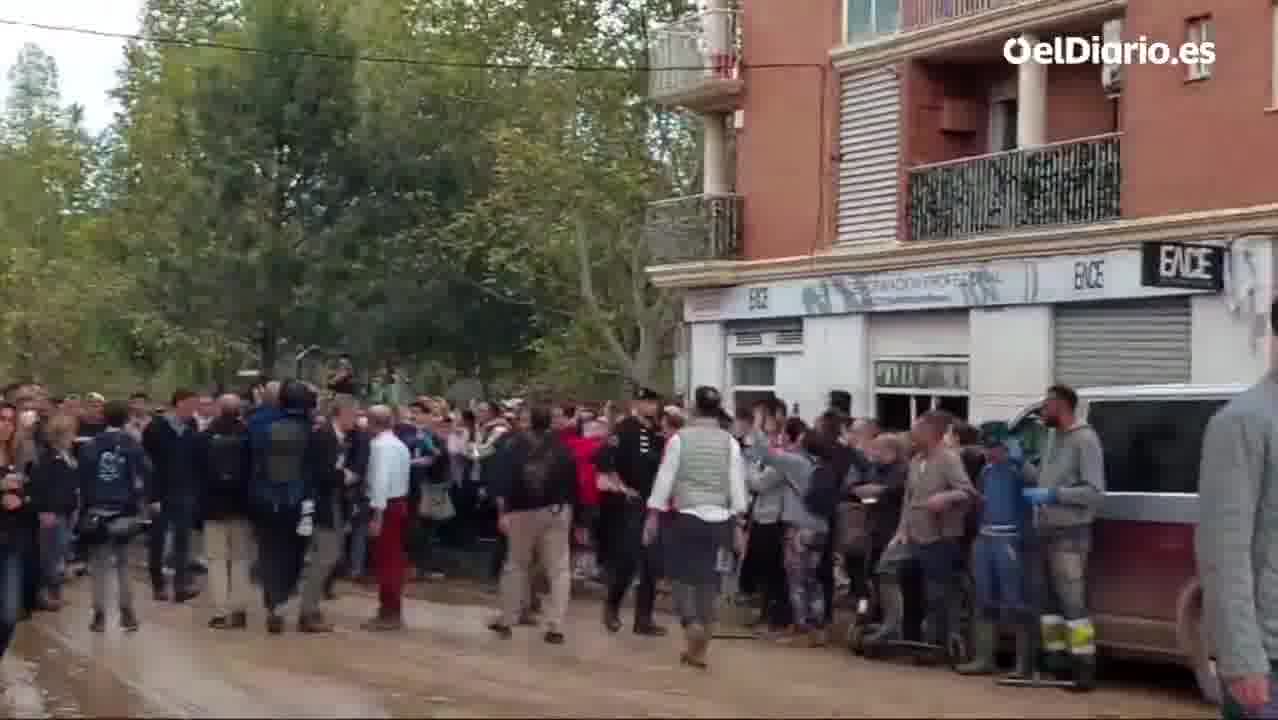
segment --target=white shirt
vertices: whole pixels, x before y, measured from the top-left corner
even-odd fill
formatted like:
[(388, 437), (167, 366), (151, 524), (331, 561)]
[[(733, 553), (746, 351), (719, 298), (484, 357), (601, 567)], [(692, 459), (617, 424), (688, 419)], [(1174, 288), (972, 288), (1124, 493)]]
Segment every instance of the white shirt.
[[(718, 505), (703, 505), (682, 509), (681, 512), (693, 515), (707, 522), (721, 522), (729, 520), (733, 515), (742, 515), (747, 511), (746, 466), (738, 445), (734, 440), (730, 445), (729, 489), (731, 509)], [(681, 437), (676, 434), (667, 441), (663, 458), (654, 482), (654, 486), (648, 502), (649, 510), (668, 511), (680, 460)]]
[(369, 463), (367, 475), (367, 490), (371, 507), (376, 510), (384, 510), (390, 500), (408, 497), (410, 485), (411, 457), (409, 450), (389, 429), (380, 433), (371, 441)]

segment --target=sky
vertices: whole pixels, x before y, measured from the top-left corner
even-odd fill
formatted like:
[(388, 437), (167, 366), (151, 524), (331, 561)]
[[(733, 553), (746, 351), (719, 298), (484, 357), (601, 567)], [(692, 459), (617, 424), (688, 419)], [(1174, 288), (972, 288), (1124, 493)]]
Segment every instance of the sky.
[[(116, 107), (107, 94), (116, 84), (116, 72), (123, 59), (124, 40), (63, 32), (57, 32), (0, 24), (0, 64), (4, 69), (0, 80), (6, 96), (8, 91), (7, 72), (25, 43), (36, 43), (55, 58), (59, 69), (64, 102), (81, 104), (85, 109), (86, 124), (93, 133), (104, 129), (112, 120)], [(142, 0), (0, 0), (0, 19), (85, 28), (115, 33), (136, 33)]]

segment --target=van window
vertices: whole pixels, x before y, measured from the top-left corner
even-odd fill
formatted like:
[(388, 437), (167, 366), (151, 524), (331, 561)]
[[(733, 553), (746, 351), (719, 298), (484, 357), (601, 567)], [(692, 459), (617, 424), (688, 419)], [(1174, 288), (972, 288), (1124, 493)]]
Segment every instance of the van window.
[(1194, 494), (1198, 492), (1198, 475), (1203, 434), (1210, 418), (1226, 401), (1222, 399), (1154, 400), (1096, 401), (1089, 403), (1087, 418), (1100, 437), (1104, 453), (1107, 490), (1114, 492), (1173, 493)]

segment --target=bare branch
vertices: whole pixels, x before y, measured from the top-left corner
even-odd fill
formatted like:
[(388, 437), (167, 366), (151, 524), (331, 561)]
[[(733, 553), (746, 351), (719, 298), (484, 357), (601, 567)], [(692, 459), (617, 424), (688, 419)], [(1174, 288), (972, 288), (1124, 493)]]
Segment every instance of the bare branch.
[(593, 282), (593, 273), (590, 258), (588, 228), (585, 219), (579, 215), (576, 220), (575, 243), (579, 267), (580, 292), (587, 310), (595, 321), (605, 343), (613, 353), (628, 375), (633, 378), (636, 369), (634, 360), (627, 351), (603, 312)]

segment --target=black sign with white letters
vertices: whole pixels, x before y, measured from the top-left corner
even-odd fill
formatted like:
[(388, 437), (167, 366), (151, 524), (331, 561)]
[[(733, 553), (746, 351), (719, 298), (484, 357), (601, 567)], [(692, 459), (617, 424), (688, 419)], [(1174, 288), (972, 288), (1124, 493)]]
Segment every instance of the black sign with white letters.
[(1142, 285), (1149, 287), (1218, 291), (1223, 290), (1225, 253), (1224, 248), (1210, 245), (1163, 242), (1144, 242), (1142, 246)]

